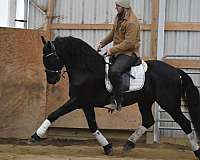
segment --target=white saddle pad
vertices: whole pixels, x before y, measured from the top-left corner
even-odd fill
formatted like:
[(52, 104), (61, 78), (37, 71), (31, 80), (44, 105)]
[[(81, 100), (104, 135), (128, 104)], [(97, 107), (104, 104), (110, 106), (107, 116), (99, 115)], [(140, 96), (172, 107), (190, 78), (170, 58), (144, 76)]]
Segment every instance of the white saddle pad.
[[(146, 62), (142, 61), (142, 65), (141, 63), (140, 65), (131, 67), (131, 70), (129, 72), (125, 73), (122, 75), (123, 82), (123, 86), (126, 85), (127, 87), (125, 88), (128, 88), (124, 90), (124, 92), (128, 92), (140, 90), (144, 86), (145, 80), (145, 73), (147, 69), (147, 65)], [(107, 89), (111, 94), (113, 87), (108, 77), (109, 65), (109, 59), (110, 57), (106, 56), (108, 57), (105, 57), (106, 64), (105, 67), (105, 84)], [(128, 80), (127, 82), (127, 77), (128, 75)]]

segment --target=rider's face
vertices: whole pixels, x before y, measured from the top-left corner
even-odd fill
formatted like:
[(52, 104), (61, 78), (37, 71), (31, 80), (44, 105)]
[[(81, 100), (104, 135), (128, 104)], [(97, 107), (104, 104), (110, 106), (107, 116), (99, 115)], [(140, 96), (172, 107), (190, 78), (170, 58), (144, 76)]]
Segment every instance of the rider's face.
[(116, 9), (118, 13), (118, 14), (122, 14), (124, 10), (124, 8), (116, 4)]

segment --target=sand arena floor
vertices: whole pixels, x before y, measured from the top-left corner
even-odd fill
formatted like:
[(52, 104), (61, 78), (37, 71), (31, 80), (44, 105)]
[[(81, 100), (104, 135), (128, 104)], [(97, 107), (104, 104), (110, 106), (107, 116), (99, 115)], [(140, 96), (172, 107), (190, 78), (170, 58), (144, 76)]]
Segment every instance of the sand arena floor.
[(99, 146), (95, 140), (83, 140), (85, 141), (79, 140), (80, 141), (74, 140), (59, 140), (47, 139), (40, 142), (36, 144), (27, 144), (27, 140), (5, 139), (0, 139), (0, 160), (195, 160), (195, 158), (189, 147), (179, 145), (165, 144), (155, 144), (151, 145), (143, 144), (137, 144), (136, 148), (127, 153), (122, 153), (122, 145), (126, 142), (122, 141), (110, 140), (113, 144), (114, 151), (113, 156), (105, 156), (103, 153), (103, 149)]

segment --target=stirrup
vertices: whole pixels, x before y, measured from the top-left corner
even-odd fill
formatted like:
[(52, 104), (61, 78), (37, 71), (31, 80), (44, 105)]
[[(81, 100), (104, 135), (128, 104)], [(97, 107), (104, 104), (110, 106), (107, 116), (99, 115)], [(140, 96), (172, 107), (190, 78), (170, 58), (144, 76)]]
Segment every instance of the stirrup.
[(112, 110), (116, 110), (117, 108), (117, 103), (115, 99), (113, 99), (112, 102), (104, 106), (104, 108)]
[(113, 104), (108, 104), (103, 107), (110, 110), (116, 110), (117, 108), (117, 106)]
[(117, 104), (117, 110), (120, 111), (121, 111), (122, 106), (121, 103), (119, 104)]

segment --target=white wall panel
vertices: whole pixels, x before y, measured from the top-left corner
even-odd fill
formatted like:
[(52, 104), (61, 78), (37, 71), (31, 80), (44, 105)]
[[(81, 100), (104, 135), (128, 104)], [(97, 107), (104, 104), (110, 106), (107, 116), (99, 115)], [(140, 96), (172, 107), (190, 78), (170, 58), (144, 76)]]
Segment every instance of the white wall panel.
[(200, 1), (198, 0), (166, 0), (166, 7), (167, 5), (166, 12), (166, 21), (171, 22), (200, 22), (200, 10), (199, 12)]

